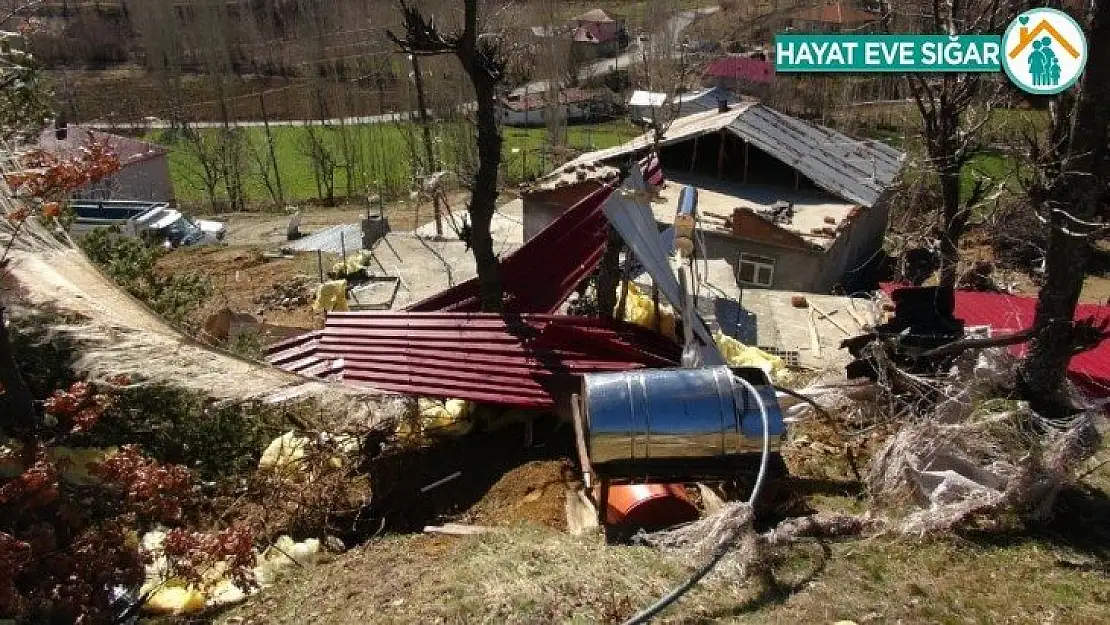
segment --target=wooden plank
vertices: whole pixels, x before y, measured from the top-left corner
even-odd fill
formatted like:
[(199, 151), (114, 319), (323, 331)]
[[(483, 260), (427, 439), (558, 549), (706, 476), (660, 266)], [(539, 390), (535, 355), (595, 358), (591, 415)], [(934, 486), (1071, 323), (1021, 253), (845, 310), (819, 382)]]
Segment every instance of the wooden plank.
[(817, 313), (821, 318), (829, 322), (848, 336), (852, 336), (852, 333), (845, 328), (831, 317), (831, 313), (826, 313), (813, 303), (811, 303), (811, 309)]
[(815, 320), (815, 313), (811, 305), (807, 310), (807, 318), (810, 332), (811, 344), (811, 348), (815, 355), (819, 358), (822, 356), (820, 341)]
[(582, 471), (585, 488), (590, 489), (592, 485), (593, 470), (590, 461), (586, 442), (584, 418), (579, 396), (575, 393), (571, 398), (572, 419), (575, 432), (576, 445), (579, 457), (580, 465)]
[(466, 536), (482, 534), (491, 531), (491, 528), (473, 525), (453, 524), (446, 524), (442, 526), (425, 526), (422, 531), (425, 533), (461, 536)]

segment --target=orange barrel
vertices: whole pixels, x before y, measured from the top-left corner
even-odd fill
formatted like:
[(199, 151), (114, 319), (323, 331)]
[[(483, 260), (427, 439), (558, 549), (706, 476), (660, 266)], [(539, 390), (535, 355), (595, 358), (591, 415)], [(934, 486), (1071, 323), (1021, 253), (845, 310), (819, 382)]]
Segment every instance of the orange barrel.
[(649, 528), (659, 528), (668, 527), (696, 520), (699, 514), (697, 508), (690, 500), (682, 486), (678, 484), (636, 484), (632, 485), (612, 485), (609, 489), (605, 516), (607, 524), (615, 526), (631, 526)]

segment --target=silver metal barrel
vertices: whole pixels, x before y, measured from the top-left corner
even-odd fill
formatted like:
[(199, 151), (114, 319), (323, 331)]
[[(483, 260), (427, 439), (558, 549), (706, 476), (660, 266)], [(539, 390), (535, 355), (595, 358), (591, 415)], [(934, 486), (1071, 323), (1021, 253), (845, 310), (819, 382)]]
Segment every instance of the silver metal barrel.
[[(758, 406), (745, 386), (732, 380), (733, 372), (726, 366), (701, 368), (659, 369), (584, 375), (582, 401), (588, 434), (590, 462), (599, 466), (609, 462), (642, 462), (698, 459), (721, 459), (732, 455), (761, 452), (763, 440), (763, 428)], [(777, 448), (785, 428), (773, 387), (767, 383), (754, 385), (766, 407), (773, 450)]]

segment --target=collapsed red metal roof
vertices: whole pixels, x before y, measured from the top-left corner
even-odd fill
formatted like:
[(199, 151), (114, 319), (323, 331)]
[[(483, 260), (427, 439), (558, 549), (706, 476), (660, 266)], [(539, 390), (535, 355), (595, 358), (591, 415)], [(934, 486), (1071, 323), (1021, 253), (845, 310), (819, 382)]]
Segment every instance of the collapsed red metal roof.
[[(1022, 331), (1032, 326), (1034, 321), (1037, 299), (1033, 297), (959, 290), (955, 294), (955, 317), (964, 321), (966, 326), (990, 326), (993, 332), (1008, 334)], [(1069, 378), (1091, 396), (1098, 398), (1110, 397), (1110, 341), (1103, 341), (1098, 347), (1073, 357), (1069, 366)], [(1080, 303), (1076, 309), (1075, 319), (1093, 318), (1099, 320), (1110, 318), (1110, 306)], [(888, 296), (901, 287), (891, 283), (885, 283), (880, 286)], [(1026, 344), (1019, 344), (1010, 348), (1015, 355), (1022, 356), (1026, 350)]]
[[(578, 388), (580, 374), (677, 365), (681, 357), (679, 345), (657, 333), (630, 324), (597, 318), (553, 315), (575, 289), (596, 268), (604, 252), (609, 232), (603, 206), (616, 187), (608, 184), (581, 201), (501, 262), (504, 314), (481, 313), (480, 285), (476, 278), (413, 305), (403, 312), (330, 313), (324, 329), (278, 343), (267, 350), (268, 361), (288, 371), (401, 393), (543, 409), (554, 407), (558, 397)], [(650, 160), (640, 167), (651, 168)]]
[[(504, 296), (504, 311), (516, 312), (552, 313), (564, 302), (581, 282), (598, 266), (606, 246), (608, 231), (603, 205), (616, 187), (609, 185), (599, 189), (571, 208), (520, 248), (503, 259), (500, 264)], [(412, 312), (448, 311), (453, 312), (476, 312), (482, 309), (479, 281), (475, 278), (407, 307)]]
[(323, 330), (279, 343), (268, 350), (269, 362), (291, 371), (401, 393), (543, 409), (554, 407), (558, 396), (577, 389), (579, 374), (677, 365), (681, 351), (675, 343), (658, 334), (633, 325), (599, 318), (536, 314), (359, 312), (330, 314)]

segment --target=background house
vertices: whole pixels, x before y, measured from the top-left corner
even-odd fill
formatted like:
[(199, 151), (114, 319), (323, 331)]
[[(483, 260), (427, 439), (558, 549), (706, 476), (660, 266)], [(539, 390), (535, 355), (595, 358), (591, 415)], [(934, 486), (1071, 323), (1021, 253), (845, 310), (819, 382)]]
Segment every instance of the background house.
[(630, 98), (628, 104), (630, 119), (636, 123), (643, 123), (658, 119), (665, 120), (687, 116), (696, 113), (717, 109), (722, 99), (730, 106), (739, 102), (737, 95), (724, 88), (713, 87), (669, 96), (664, 93), (641, 91), (635, 91)]
[(628, 36), (624, 18), (610, 13), (602, 9), (594, 9), (572, 19), (570, 23), (572, 35), (572, 56), (578, 60), (590, 60), (602, 57), (614, 57), (628, 44)]
[(39, 138), (38, 147), (61, 158), (76, 156), (81, 148), (92, 142), (103, 143), (120, 159), (120, 169), (116, 173), (97, 182), (75, 190), (71, 196), (78, 199), (127, 200), (163, 202), (171, 202), (175, 200), (168, 162), (168, 150), (160, 146), (133, 138), (106, 133), (78, 126), (64, 126), (43, 132)]
[[(906, 155), (880, 142), (854, 139), (840, 133), (789, 116), (758, 103), (744, 102), (725, 112), (707, 111), (676, 120), (667, 130), (660, 145), (660, 156), (668, 183), (652, 210), (662, 228), (673, 222), (678, 195), (684, 184), (697, 189), (701, 229), (707, 250), (708, 281), (731, 298), (746, 288), (768, 288), (825, 293), (863, 278), (862, 268), (879, 254), (889, 215), (889, 188), (901, 170)], [(618, 166), (649, 150), (653, 139), (647, 134), (623, 145), (583, 155), (568, 165), (599, 164)]]
[(571, 123), (595, 120), (606, 116), (606, 105), (597, 93), (575, 88), (559, 89), (557, 103), (551, 103), (547, 92), (527, 93), (511, 95), (501, 101), (500, 111), (503, 125), (523, 127), (544, 125), (553, 107), (557, 107), (561, 118)]
[(763, 96), (768, 86), (774, 82), (775, 76), (773, 65), (762, 52), (755, 55), (731, 55), (712, 60), (702, 75), (703, 86), (729, 90), (741, 94), (757, 96)]
[(792, 30), (802, 32), (867, 32), (879, 23), (878, 15), (861, 10), (850, 2), (834, 1), (815, 6), (797, 10), (789, 15), (789, 25)]

